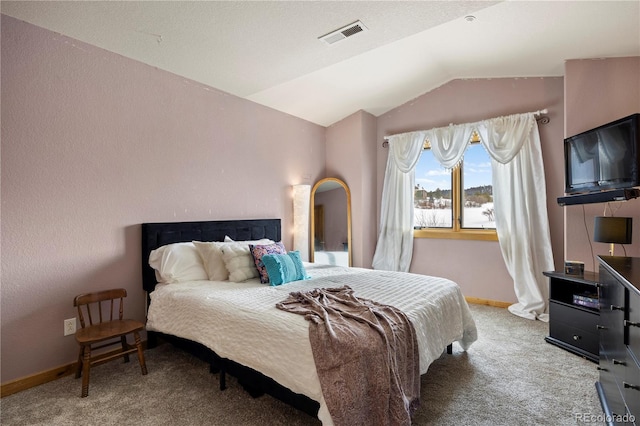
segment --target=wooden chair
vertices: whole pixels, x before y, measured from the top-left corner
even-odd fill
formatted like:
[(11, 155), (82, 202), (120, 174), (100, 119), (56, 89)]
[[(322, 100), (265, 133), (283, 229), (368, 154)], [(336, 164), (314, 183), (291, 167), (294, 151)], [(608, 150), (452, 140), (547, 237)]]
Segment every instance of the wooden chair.
[[(76, 370), (75, 377), (79, 378), (82, 374), (82, 387), (81, 398), (88, 395), (90, 367), (122, 356), (129, 363), (129, 353), (137, 352), (142, 375), (147, 375), (147, 370), (139, 332), (144, 329), (144, 324), (138, 321), (123, 318), (123, 300), (127, 295), (126, 289), (111, 289), (98, 292), (78, 295), (74, 299), (74, 305), (77, 309), (81, 327), (75, 334), (76, 340), (80, 346), (80, 350)], [(91, 357), (91, 351), (113, 345), (121, 345), (116, 353), (111, 352)], [(127, 342), (127, 337), (130, 333), (134, 335), (135, 347), (130, 346)], [(117, 313), (115, 309), (116, 305), (119, 305)]]

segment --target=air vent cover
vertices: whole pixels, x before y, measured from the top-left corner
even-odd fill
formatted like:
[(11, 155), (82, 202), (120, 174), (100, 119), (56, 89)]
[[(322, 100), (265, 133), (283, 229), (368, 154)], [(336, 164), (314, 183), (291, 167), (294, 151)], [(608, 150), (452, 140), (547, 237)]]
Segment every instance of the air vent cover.
[(331, 32), (323, 36), (319, 37), (319, 39), (330, 45), (359, 33), (368, 30), (361, 21), (357, 21), (337, 30)]

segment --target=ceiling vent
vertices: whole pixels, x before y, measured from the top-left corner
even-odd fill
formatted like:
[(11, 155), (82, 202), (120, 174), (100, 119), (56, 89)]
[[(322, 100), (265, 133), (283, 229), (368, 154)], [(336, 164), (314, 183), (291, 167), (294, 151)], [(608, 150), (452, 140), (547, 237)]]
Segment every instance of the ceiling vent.
[(361, 21), (357, 21), (353, 23), (318, 38), (330, 45), (334, 44), (339, 41), (343, 40), (356, 34), (368, 30)]

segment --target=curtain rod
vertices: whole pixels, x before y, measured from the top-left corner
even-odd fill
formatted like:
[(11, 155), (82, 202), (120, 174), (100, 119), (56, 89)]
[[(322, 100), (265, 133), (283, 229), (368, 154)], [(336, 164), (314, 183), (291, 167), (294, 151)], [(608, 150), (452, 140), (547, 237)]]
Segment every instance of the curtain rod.
[[(546, 124), (550, 122), (550, 120), (548, 116), (542, 116), (538, 118), (537, 117), (536, 121), (541, 124)], [(549, 110), (545, 109), (543, 109), (533, 112), (531, 112), (531, 114), (538, 115), (547, 114)], [(388, 142), (389, 138), (394, 135), (389, 135), (391, 136), (386, 136), (383, 138), (384, 140), (382, 144), (383, 148), (385, 148), (388, 146)]]

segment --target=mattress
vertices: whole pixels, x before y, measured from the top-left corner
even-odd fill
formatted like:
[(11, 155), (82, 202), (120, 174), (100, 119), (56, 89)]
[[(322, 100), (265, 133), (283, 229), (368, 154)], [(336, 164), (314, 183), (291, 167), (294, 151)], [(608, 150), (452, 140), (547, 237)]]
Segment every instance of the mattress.
[(173, 335), (200, 343), (217, 353), (220, 357), (227, 358), (260, 372), (293, 391), (307, 396), (320, 404), (318, 417), (324, 425), (332, 425), (331, 418), (326, 407), (314, 363), (308, 332), (308, 323), (302, 316), (278, 310), (275, 305), (287, 298), (290, 292), (347, 285), (353, 289), (355, 295), (399, 308), (406, 314), (416, 330), (420, 359), (420, 374), (426, 373), (432, 362), (440, 356), (448, 344), (456, 341), (465, 350), (477, 339), (477, 330), (469, 309), (458, 285), (448, 279), (415, 274), (305, 263), (310, 279), (277, 286), (262, 285), (257, 278), (242, 283), (203, 281), (195, 281), (176, 284), (159, 284), (151, 294), (146, 329)]

